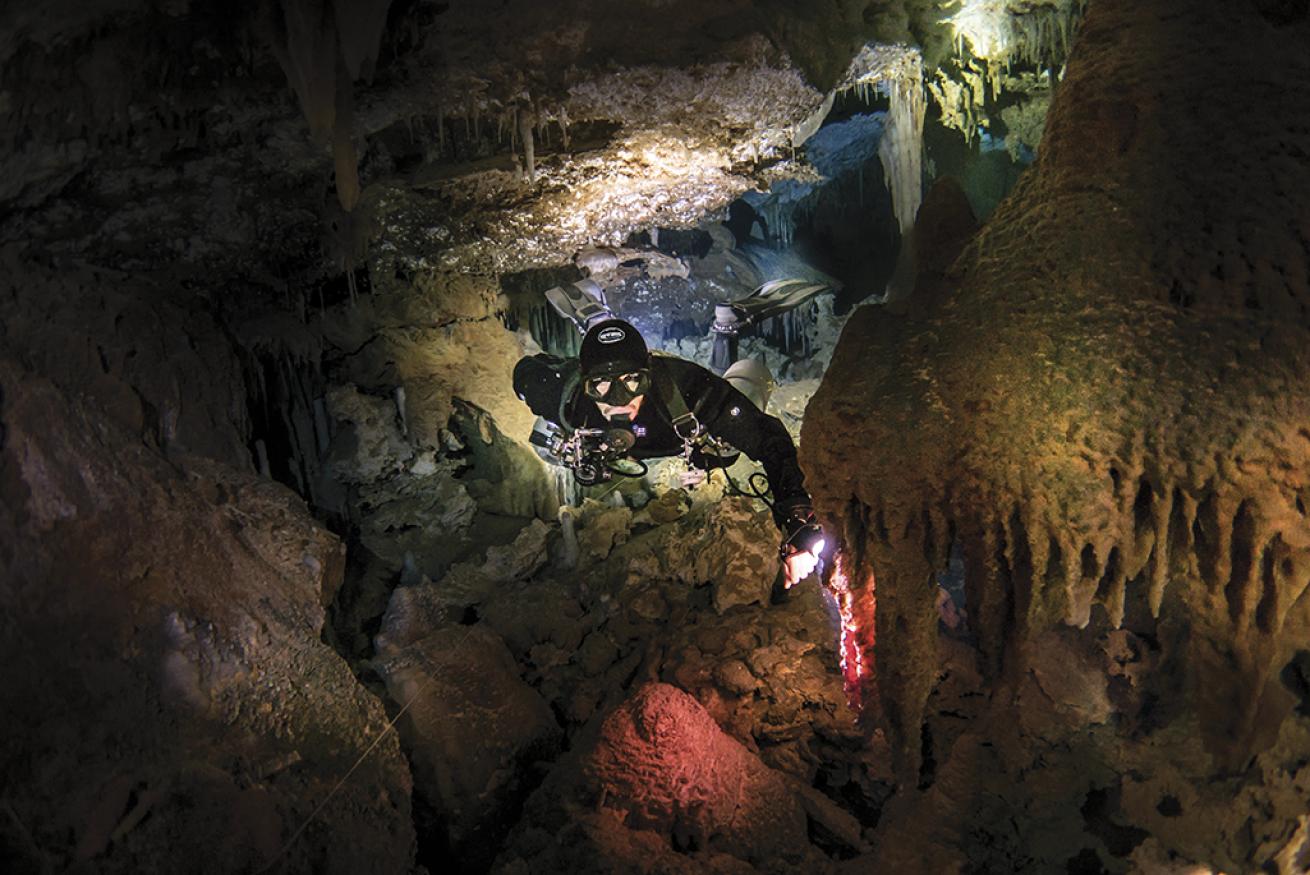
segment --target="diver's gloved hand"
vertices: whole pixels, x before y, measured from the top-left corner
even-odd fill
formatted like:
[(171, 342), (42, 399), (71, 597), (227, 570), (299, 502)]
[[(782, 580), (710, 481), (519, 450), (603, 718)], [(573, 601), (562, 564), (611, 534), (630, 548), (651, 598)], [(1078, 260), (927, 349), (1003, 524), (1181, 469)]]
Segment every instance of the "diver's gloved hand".
[(784, 587), (788, 589), (811, 575), (818, 566), (826, 546), (826, 541), (822, 527), (818, 525), (813, 509), (807, 506), (799, 505), (789, 510), (785, 522), (787, 536), (781, 545), (779, 551), (785, 574)]

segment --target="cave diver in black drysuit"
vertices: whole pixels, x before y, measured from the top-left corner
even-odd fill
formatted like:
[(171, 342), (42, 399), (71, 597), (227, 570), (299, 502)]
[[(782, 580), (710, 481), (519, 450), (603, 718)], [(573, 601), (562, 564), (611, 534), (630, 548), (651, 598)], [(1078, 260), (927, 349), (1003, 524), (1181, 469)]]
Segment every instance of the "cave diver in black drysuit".
[[(550, 451), (554, 461), (572, 468), (579, 484), (592, 485), (609, 480), (614, 472), (638, 476), (646, 470), (640, 459), (679, 456), (701, 470), (731, 465), (739, 451), (763, 465), (769, 486), (773, 518), (784, 536), (779, 553), (784, 565), (784, 588), (789, 588), (813, 573), (825, 548), (790, 435), (778, 419), (765, 413), (732, 383), (693, 362), (670, 355), (649, 352), (642, 336), (630, 323), (614, 317), (603, 304), (603, 293), (593, 282), (585, 281), (546, 293), (556, 307), (586, 329), (576, 361), (542, 353), (521, 359), (514, 370), (515, 393), (540, 417), (531, 442)], [(636, 472), (621, 467), (636, 460)]]

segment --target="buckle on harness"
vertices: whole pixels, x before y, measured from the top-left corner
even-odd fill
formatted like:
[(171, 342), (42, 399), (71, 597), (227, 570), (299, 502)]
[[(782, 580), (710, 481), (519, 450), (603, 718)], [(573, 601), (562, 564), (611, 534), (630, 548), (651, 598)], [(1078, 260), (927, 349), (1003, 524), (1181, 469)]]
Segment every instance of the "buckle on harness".
[[(703, 427), (693, 412), (688, 412), (672, 420), (672, 425), (675, 435), (687, 445), (691, 444), (701, 437), (703, 433)], [(690, 422), (691, 428), (685, 434), (682, 429)]]

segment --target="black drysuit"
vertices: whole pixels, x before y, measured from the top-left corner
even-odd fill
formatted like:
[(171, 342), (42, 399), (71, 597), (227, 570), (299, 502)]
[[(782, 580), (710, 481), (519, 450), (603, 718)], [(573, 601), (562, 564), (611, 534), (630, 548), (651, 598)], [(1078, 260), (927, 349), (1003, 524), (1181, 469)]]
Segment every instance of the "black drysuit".
[[(668, 355), (652, 354), (650, 363), (651, 385), (631, 428), (637, 440), (628, 455), (641, 459), (682, 455), (685, 444), (672, 425), (678, 405), (666, 396), (675, 386), (685, 407), (708, 433), (722, 440), (764, 466), (773, 497), (775, 523), (788, 532), (809, 515), (810, 501), (798, 463), (796, 447), (781, 421), (759, 410), (749, 399), (723, 379), (695, 363)], [(571, 384), (572, 393), (553, 409), (562, 411), (568, 428), (613, 428), (592, 399), (585, 395), (579, 381), (559, 381), (560, 390)], [(679, 429), (687, 435), (690, 424)]]

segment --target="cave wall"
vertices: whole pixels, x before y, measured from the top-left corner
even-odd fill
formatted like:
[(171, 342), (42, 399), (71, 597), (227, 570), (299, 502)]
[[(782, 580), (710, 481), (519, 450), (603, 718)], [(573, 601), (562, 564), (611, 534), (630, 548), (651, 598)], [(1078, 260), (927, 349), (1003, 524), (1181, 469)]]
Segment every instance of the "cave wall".
[(34, 257), (21, 246), (9, 245), (0, 256), (0, 339), (6, 352), (30, 370), (45, 375), (67, 393), (95, 397), (109, 418), (161, 452), (198, 454), (240, 466), (249, 465), (247, 401), (236, 351), (208, 309), (173, 276), (154, 277)]
[[(801, 452), (822, 514), (843, 536), (853, 578), (870, 605), (863, 640), (871, 672), (864, 692), (899, 743), (902, 780), (911, 783), (923, 762), (921, 725), (939, 668), (935, 576), (954, 544), (965, 556), (968, 618), (994, 698), (1005, 700), (1048, 654), (1032, 642), (1064, 623), (1096, 637), (1120, 626), (1145, 640), (1155, 659), (1140, 680), (1152, 699), (1153, 725), (1117, 726), (1122, 737), (1098, 754), (1110, 775), (1123, 770), (1127, 746), (1176, 731), (1183, 740), (1160, 763), (1185, 760), (1179, 780), (1191, 788), (1271, 756), (1297, 731), (1297, 655), (1307, 632), (1310, 541), (1306, 493), (1310, 472), (1308, 321), (1310, 216), (1298, 195), (1310, 181), (1304, 118), (1310, 102), (1306, 14), (1272, 14), (1255, 5), (1103, 2), (1092, 4), (1051, 110), (1037, 163), (947, 270), (922, 269), (914, 295), (900, 307), (858, 310), (848, 324), (826, 380), (807, 412)], [(1233, 824), (1172, 839), (1193, 858), (1246, 862), (1269, 835), (1287, 837), (1299, 810), (1273, 805), (1244, 839)]]
[[(0, 401), (0, 658), (7, 667), (0, 703), (6, 715), (0, 739), (0, 778), (6, 789), (0, 863), (6, 871), (250, 871), (276, 863), (294, 871), (405, 870), (413, 858), (409, 770), (381, 704), (322, 639), (327, 609), (342, 583), (346, 550), (289, 488), (256, 474), (249, 451), (246, 400), (236, 348), (205, 310), (156, 278), (24, 257), (11, 249), (5, 252)], [(352, 772), (354, 761), (376, 741), (376, 750)]]

